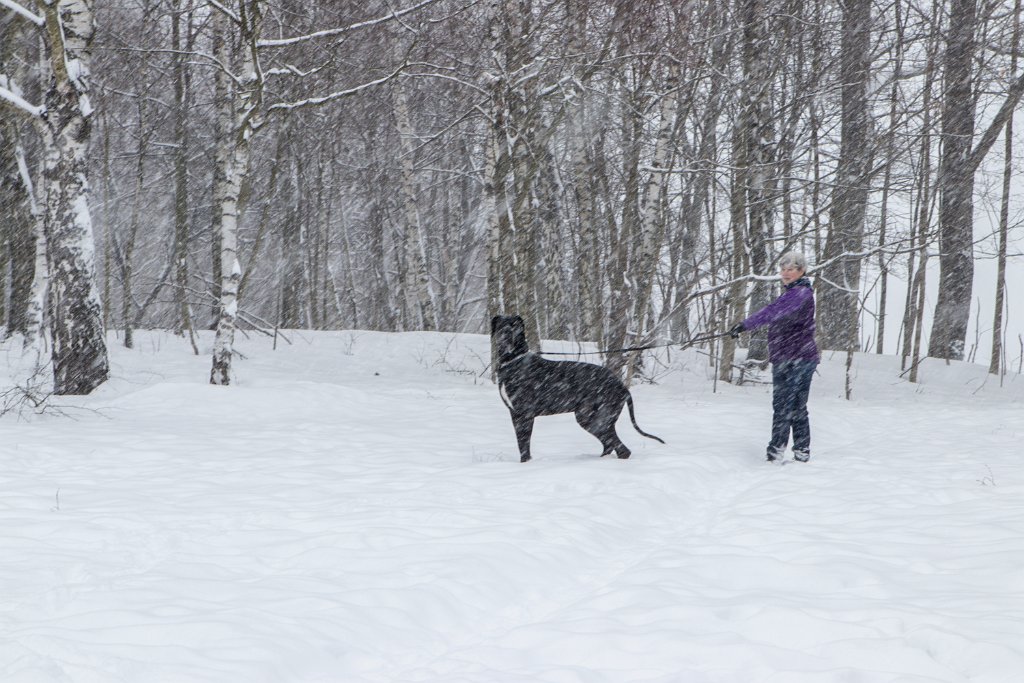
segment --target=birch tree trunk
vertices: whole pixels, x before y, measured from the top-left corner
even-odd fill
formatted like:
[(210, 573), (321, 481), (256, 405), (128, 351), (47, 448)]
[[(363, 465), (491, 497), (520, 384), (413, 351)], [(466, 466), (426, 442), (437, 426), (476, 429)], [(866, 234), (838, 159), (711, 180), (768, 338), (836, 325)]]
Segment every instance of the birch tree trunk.
[[(744, 166), (744, 209), (747, 214), (746, 246), (749, 252), (750, 268), (755, 275), (766, 275), (769, 264), (769, 236), (772, 217), (768, 153), (772, 135), (772, 124), (770, 110), (770, 88), (768, 62), (770, 51), (770, 41), (767, 34), (767, 17), (766, 0), (741, 0), (740, 6), (743, 25), (743, 80), (739, 130), (738, 134), (742, 147), (737, 164)], [(751, 334), (747, 360), (767, 362), (768, 354), (766, 331), (760, 330)], [(767, 284), (755, 281), (751, 286), (750, 310), (759, 309), (769, 302), (771, 290)]]
[(597, 217), (594, 210), (593, 183), (589, 181), (591, 164), (588, 151), (591, 143), (586, 124), (587, 109), (581, 101), (570, 121), (573, 171), (577, 181), (573, 183), (577, 214), (578, 236), (578, 257), (575, 269), (580, 301), (579, 322), (581, 339), (597, 341), (601, 336), (600, 251), (597, 235)]
[(174, 269), (175, 333), (183, 335), (187, 329), (194, 353), (198, 356), (198, 348), (194, 340), (191, 308), (188, 301), (187, 290), (189, 275), (188, 265), (189, 217), (187, 160), (188, 156), (187, 114), (191, 100), (189, 75), (185, 55), (192, 48), (191, 29), (191, 12), (185, 26), (186, 36), (183, 41), (181, 27), (184, 13), (182, 0), (175, 0), (171, 13), (172, 31), (171, 44), (175, 54), (173, 61), (174, 105), (174, 139), (175, 143), (173, 172), (174, 180), (174, 238), (172, 250), (172, 260)]
[(31, 329), (29, 310), (34, 272), (36, 237), (39, 216), (35, 198), (30, 195), (31, 182), (27, 175), (27, 166), (23, 176), (21, 169), (24, 159), (15, 122), (8, 120), (0, 131), (0, 253), (0, 280), (6, 280), (9, 266), (10, 286), (6, 296), (4, 292), (4, 282), (0, 284), (0, 325), (6, 324), (5, 337), (17, 333), (27, 337)]
[[(540, 350), (539, 304), (538, 296), (540, 232), (538, 228), (537, 208), (532, 201), (538, 163), (533, 158), (534, 151), (543, 143), (539, 140), (536, 117), (527, 110), (536, 98), (535, 83), (530, 82), (512, 90), (509, 98), (511, 119), (506, 129), (509, 140), (513, 193), (510, 218), (515, 270), (513, 276), (505, 279), (504, 284), (516, 290), (517, 313), (524, 319), (527, 340), (532, 350)], [(516, 71), (525, 63), (525, 45), (521, 43), (513, 63)], [(529, 31), (526, 26), (519, 26), (519, 39), (524, 40)]]
[(415, 186), (414, 145), (414, 131), (412, 126), (407, 97), (401, 85), (395, 85), (393, 91), (395, 118), (401, 142), (401, 172), (402, 194), (405, 217), (405, 242), (407, 249), (406, 293), (411, 298), (410, 307), (418, 321), (417, 329), (432, 331), (439, 328), (427, 266), (425, 237), (417, 204), (417, 194)]
[[(486, 129), (483, 136), (484, 172), (481, 208), (486, 221), (487, 245), (487, 301), (488, 319), (495, 315), (515, 313), (514, 308), (509, 309), (503, 285), (504, 274), (513, 255), (509, 254), (507, 231), (507, 201), (506, 190), (508, 167), (508, 156), (504, 143), (505, 110), (504, 99), (504, 82), (502, 76), (486, 71), (483, 76), (483, 84), (489, 95)], [(489, 0), (487, 11), (488, 39), (491, 61), (496, 66), (502, 64), (502, 33), (499, 26), (499, 19), (502, 15), (502, 0)], [(496, 375), (498, 364), (497, 349), (492, 343), (491, 354), (491, 368), (492, 380)]]
[[(730, 261), (729, 274), (733, 281), (728, 291), (727, 300), (730, 318), (727, 322), (729, 326), (745, 318), (743, 271), (745, 267), (745, 257), (744, 240), (746, 232), (745, 194), (747, 165), (742, 162), (744, 144), (740, 130), (734, 128), (732, 141), (733, 171), (730, 190), (730, 233), (732, 240), (732, 257)], [(738, 341), (726, 335), (722, 341), (718, 379), (728, 382), (733, 381), (733, 371)]]
[(535, 223), (538, 234), (540, 252), (538, 266), (544, 274), (543, 282), (537, 284), (543, 295), (540, 304), (543, 315), (542, 331), (547, 338), (570, 339), (570, 329), (574, 327), (568, 314), (570, 309), (569, 284), (565, 276), (571, 270), (568, 260), (569, 246), (572, 240), (562, 227), (565, 223), (562, 214), (560, 198), (560, 186), (554, 154), (545, 141), (540, 149), (534, 151), (534, 157), (540, 157), (539, 167), (533, 189), (536, 204)]
[[(501, 284), (502, 271), (501, 260), (503, 256), (501, 222), (498, 212), (503, 201), (498, 201), (504, 194), (503, 184), (505, 179), (500, 174), (498, 141), (499, 115), (497, 107), (492, 105), (491, 112), (492, 121), (487, 123), (487, 130), (484, 136), (484, 155), (485, 159), (483, 197), (481, 204), (481, 209), (485, 217), (485, 227), (487, 235), (487, 282), (486, 289), (488, 321), (494, 316), (505, 313)], [(491, 354), (492, 379), (497, 375), (497, 349), (492, 343)]]
[[(10, 118), (3, 121), (0, 133), (3, 148), (0, 152), (0, 180), (4, 184), (0, 191), (0, 218), (6, 230), (7, 244), (3, 244), (4, 230), (0, 229), (0, 249), (4, 250), (10, 270), (10, 288), (6, 302), (6, 315), (0, 317), (0, 323), (7, 322), (6, 336), (16, 332), (23, 334), (23, 349), (36, 348), (38, 355), (44, 352), (41, 342), (46, 338), (44, 324), (48, 321), (44, 314), (48, 283), (47, 252), (40, 197), (27, 161), (22, 126), (22, 119)], [(17, 84), (26, 80), (29, 65), (23, 60), (13, 59), (13, 48), (18, 42), (25, 24), (4, 27), (8, 41), (0, 47), (0, 84), (16, 97), (22, 94)], [(7, 278), (7, 269), (1, 268), (0, 278)], [(48, 72), (47, 64), (42, 63), (39, 70)], [(26, 112), (14, 109), (20, 116)], [(33, 117), (36, 126), (42, 123)]]
[(146, 96), (141, 92), (136, 95), (138, 129), (136, 135), (137, 139), (135, 179), (131, 202), (131, 211), (126, 233), (119, 241), (112, 231), (109, 238), (113, 243), (115, 255), (118, 261), (122, 287), (121, 320), (125, 348), (133, 348), (134, 341), (132, 307), (134, 302), (134, 255), (141, 219), (145, 173), (145, 155), (149, 142), (149, 135), (146, 125)]
[[(310, 290), (309, 274), (306, 264), (306, 255), (309, 247), (308, 222), (302, 211), (302, 200), (304, 183), (303, 174), (300, 168), (301, 158), (297, 156), (285, 161), (286, 167), (280, 189), (281, 196), (287, 198), (287, 206), (280, 223), (281, 267), (279, 271), (280, 309), (277, 321), (282, 328), (299, 329), (307, 326), (309, 318)], [(281, 134), (286, 141), (283, 146), (287, 146), (294, 140), (287, 125)]]
[(43, 177), (45, 183), (43, 221), (50, 275), (51, 328), (55, 395), (88, 394), (109, 378), (109, 365), (101, 304), (95, 285), (95, 247), (88, 198), (88, 176), (87, 150), (90, 137), (92, 108), (89, 98), (90, 45), (94, 28), (93, 0), (66, 0), (54, 3), (37, 0), (37, 7), (45, 22), (44, 52), (51, 72), (44, 95), (46, 115), (40, 126), (45, 152)]
[[(398, 300), (396, 291), (401, 289), (400, 285), (393, 282), (389, 274), (388, 260), (385, 245), (385, 215), (384, 200), (373, 189), (371, 183), (366, 183), (364, 187), (367, 199), (367, 227), (369, 246), (369, 267), (372, 273), (367, 311), (364, 321), (371, 329), (386, 331), (394, 331), (398, 329), (400, 314), (394, 302)], [(382, 176), (381, 170), (372, 164), (368, 170), (367, 177), (379, 183)]]
[[(689, 305), (685, 303), (690, 289), (695, 285), (700, 270), (695, 252), (696, 246), (700, 244), (702, 233), (702, 222), (707, 225), (708, 262), (715, 263), (716, 241), (715, 221), (713, 205), (717, 194), (714, 190), (716, 172), (715, 163), (718, 153), (718, 134), (719, 120), (728, 95), (723, 89), (709, 98), (701, 113), (698, 134), (700, 138), (693, 164), (696, 169), (689, 198), (681, 208), (680, 220), (682, 232), (681, 250), (672, 307), (670, 330), (676, 340), (690, 337)], [(711, 63), (714, 69), (725, 72), (733, 51), (734, 41), (718, 41), (711, 53)], [(710, 32), (720, 31), (727, 21), (727, 7), (710, 5), (706, 21)], [(727, 311), (715, 313), (713, 324), (722, 324), (721, 318)], [(716, 273), (712, 270), (712, 285), (716, 280)], [(677, 120), (682, 119), (677, 112)]]
[[(220, 65), (214, 72), (214, 138), (215, 142), (211, 204), (211, 230), (210, 234), (211, 260), (210, 295), (212, 302), (213, 329), (216, 329), (220, 314), (221, 284), (223, 275), (222, 254), (222, 222), (223, 216), (219, 201), (225, 195), (226, 171), (229, 166), (233, 132), (232, 101), (233, 93), (230, 69), (232, 61)], [(217, 61), (232, 58), (230, 45), (233, 40), (228, 19), (215, 12), (212, 23), (212, 40)]]
[[(630, 321), (632, 284), (629, 278), (631, 251), (635, 246), (639, 232), (640, 160), (640, 150), (643, 121), (640, 114), (645, 108), (642, 102), (642, 92), (648, 84), (646, 78), (638, 76), (643, 82), (634, 86), (627, 82), (628, 76), (623, 73), (621, 90), (623, 99), (620, 112), (623, 150), (622, 158), (623, 200), (621, 216), (618, 226), (611, 225), (612, 245), (609, 257), (610, 313), (605, 344), (610, 349), (625, 348)], [(605, 366), (617, 375), (622, 375), (628, 358), (620, 352), (607, 355)]]
[(666, 183), (672, 144), (672, 134), (675, 128), (678, 97), (675, 91), (679, 81), (680, 69), (679, 62), (673, 59), (670, 63), (660, 108), (658, 132), (650, 165), (650, 175), (643, 194), (640, 222), (639, 247), (634, 259), (636, 294), (633, 316), (637, 334), (642, 335), (646, 332), (646, 316), (652, 297), (653, 284), (665, 235), (665, 215), (662, 209), (665, 197)]
[[(588, 116), (589, 112), (584, 93), (579, 93), (569, 116), (571, 162), (575, 179), (573, 189), (576, 206), (578, 241), (578, 256), (575, 270), (579, 296), (579, 308), (578, 319), (580, 339), (597, 341), (601, 336), (600, 253), (597, 231), (594, 195), (589, 151), (593, 143), (594, 134), (589, 126)], [(586, 43), (588, 20), (586, 2), (578, 0), (571, 5), (571, 50), (573, 54), (582, 54)]]
[(241, 279), (241, 269), (237, 254), (238, 200), (243, 177), (249, 163), (249, 146), (247, 141), (240, 141), (236, 142), (227, 159), (228, 166), (225, 172), (225, 180), (215, 208), (221, 214), (220, 237), (220, 260), (222, 267), (216, 331), (213, 349), (211, 384), (228, 385), (231, 380), (231, 367), (238, 306), (237, 296), (238, 286)]
[(525, 41), (529, 40), (528, 19), (520, 14), (519, 0), (496, 0), (490, 4), (490, 36), (491, 63), (502, 72), (488, 75), (488, 90), (491, 94), (489, 108), (491, 131), (485, 176), (485, 202), (488, 218), (488, 304), (493, 313), (516, 314), (523, 317), (530, 349), (539, 350), (539, 334), (536, 312), (536, 240), (533, 211), (529, 201), (534, 171), (529, 155), (529, 146), (534, 140), (534, 123), (528, 110), (528, 97), (525, 84), (513, 85), (508, 75), (522, 68), (527, 58)]
[[(230, 39), (218, 40), (215, 53), (222, 69), (239, 61), (238, 90), (231, 96), (225, 98), (218, 108), (218, 117), (223, 130), (229, 131), (220, 141), (225, 148), (218, 150), (217, 158), (224, 165), (219, 193), (215, 200), (215, 210), (220, 216), (220, 260), (222, 268), (217, 324), (213, 348), (210, 384), (230, 385), (234, 338), (238, 308), (237, 293), (242, 274), (237, 251), (239, 199), (243, 181), (249, 169), (250, 143), (262, 98), (262, 79), (257, 69), (256, 42), (259, 38), (262, 21), (262, 8), (259, 0), (246, 0), (240, 3), (241, 53), (239, 60), (232, 59)], [(228, 18), (218, 11), (216, 20), (226, 25)], [(221, 33), (226, 38), (230, 32), (225, 30)]]
[(36, 190), (26, 163), (23, 149), (18, 145), (16, 152), (19, 170), (29, 201), (29, 207), (32, 220), (32, 237), (34, 261), (29, 296), (25, 312), (25, 331), (24, 348), (31, 347), (45, 339), (46, 305), (49, 288), (49, 267), (47, 255), (47, 246), (43, 221), (42, 210), (38, 202)]

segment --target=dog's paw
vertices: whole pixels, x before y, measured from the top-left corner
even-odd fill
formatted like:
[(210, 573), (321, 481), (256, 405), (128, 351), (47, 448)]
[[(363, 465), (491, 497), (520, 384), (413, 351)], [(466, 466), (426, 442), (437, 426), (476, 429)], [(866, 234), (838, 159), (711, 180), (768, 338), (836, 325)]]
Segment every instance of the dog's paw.
[(529, 461), (532, 459), (531, 456), (527, 455), (523, 455), (522, 457), (521, 455), (521, 463), (524, 463)]

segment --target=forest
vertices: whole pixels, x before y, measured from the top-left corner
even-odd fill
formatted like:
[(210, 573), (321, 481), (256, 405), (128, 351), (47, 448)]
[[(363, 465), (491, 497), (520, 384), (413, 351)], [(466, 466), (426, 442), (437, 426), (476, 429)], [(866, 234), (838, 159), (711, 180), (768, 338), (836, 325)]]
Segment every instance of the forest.
[[(605, 349), (680, 342), (723, 330), (777, 295), (776, 259), (791, 249), (807, 253), (816, 287), (819, 346), (850, 354), (896, 348), (911, 382), (922, 357), (988, 363), (990, 373), (1019, 372), (1018, 340), (1006, 336), (1005, 272), (1021, 254), (1014, 242), (1024, 211), (1011, 190), (1022, 161), (1012, 117), (1023, 93), (1020, 0), (649, 0), (324, 0), (0, 0), (0, 326), (51, 357), (55, 394), (89, 393), (109, 376), (107, 343), (132, 344), (135, 329), (173, 329), (201, 353), (195, 332), (214, 329), (210, 382), (230, 384), (236, 331), (260, 335), (288, 329), (485, 332), (494, 313), (522, 314), (532, 346), (544, 339), (587, 340)], [(991, 358), (978, 358), (968, 319), (977, 298), (992, 302)], [(721, 380), (734, 380), (736, 343), (727, 337), (706, 343)], [(975, 289), (975, 268), (981, 258), (998, 264), (994, 291)], [(618, 352), (604, 362), (622, 374), (644, 373), (636, 357)], [(764, 358), (764, 340), (755, 334), (745, 357)]]

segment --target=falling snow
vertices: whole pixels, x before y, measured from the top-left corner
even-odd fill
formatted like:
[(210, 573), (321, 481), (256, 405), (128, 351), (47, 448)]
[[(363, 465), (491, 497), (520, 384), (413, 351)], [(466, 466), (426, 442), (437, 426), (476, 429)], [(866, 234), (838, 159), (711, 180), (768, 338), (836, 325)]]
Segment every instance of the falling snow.
[[(842, 400), (844, 360), (826, 358), (812, 392), (813, 457), (809, 464), (761, 462), (771, 411), (767, 387), (715, 385), (697, 353), (675, 354), (658, 384), (633, 388), (640, 420), (667, 440), (664, 446), (635, 436), (624, 417), (619, 431), (635, 450), (631, 460), (599, 459), (599, 444), (566, 415), (538, 419), (533, 462), (521, 466), (507, 411), (485, 369), (489, 340), (476, 335), (299, 332), (288, 346), (256, 335), (240, 343), (242, 378), (227, 393), (203, 382), (210, 335), (203, 333), (204, 357), (193, 356), (186, 340), (163, 333), (140, 333), (136, 351), (111, 345), (115, 377), (92, 396), (53, 402), (49, 416), (2, 417), (0, 531), (0, 680), (9, 681), (288, 683), (299, 681), (482, 683), (811, 681), (815, 683), (1012, 681), (1024, 670), (1024, 607), (1020, 568), (1024, 561), (1024, 477), (1018, 461), (1024, 388), (1017, 379), (1001, 388), (974, 365), (926, 363), (920, 387), (893, 380), (894, 358), (857, 355), (857, 399)], [(8, 342), (0, 351), (15, 361), (19, 350)]]

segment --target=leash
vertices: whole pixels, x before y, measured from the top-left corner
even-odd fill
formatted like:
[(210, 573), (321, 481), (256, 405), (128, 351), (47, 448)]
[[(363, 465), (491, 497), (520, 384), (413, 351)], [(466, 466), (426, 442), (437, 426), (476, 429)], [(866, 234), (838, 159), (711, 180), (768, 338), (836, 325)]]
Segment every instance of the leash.
[(659, 348), (678, 346), (683, 349), (697, 344), (729, 335), (728, 331), (723, 333), (713, 333), (696, 336), (684, 342), (673, 342), (662, 344), (655, 344), (617, 349), (602, 350), (591, 352), (552, 352), (542, 351), (539, 355), (563, 355), (567, 356), (598, 355), (641, 351)]

